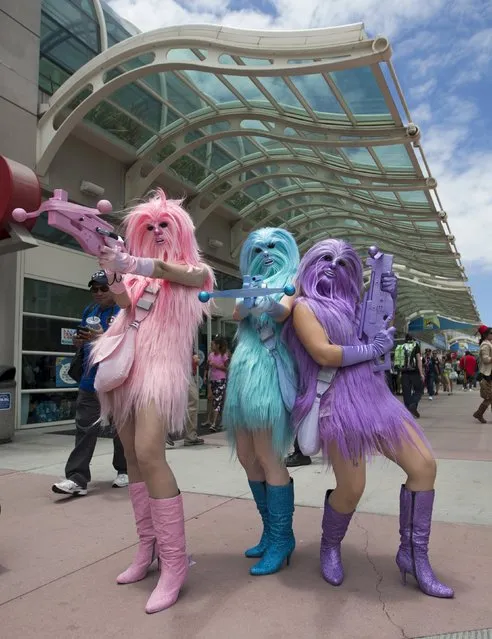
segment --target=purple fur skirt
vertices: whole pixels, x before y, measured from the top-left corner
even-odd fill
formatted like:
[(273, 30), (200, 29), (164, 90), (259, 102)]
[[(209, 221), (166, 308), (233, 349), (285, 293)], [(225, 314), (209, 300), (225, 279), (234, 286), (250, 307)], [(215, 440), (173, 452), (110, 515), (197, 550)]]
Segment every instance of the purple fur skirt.
[(431, 448), (423, 432), (407, 409), (390, 391), (387, 385), (384, 372), (374, 372), (372, 361), (358, 365), (339, 369), (330, 388), (321, 400), (319, 425), (324, 455), (329, 459), (328, 447), (334, 443), (343, 457), (354, 461), (381, 453), (394, 458), (403, 443), (414, 443), (409, 431), (413, 431), (425, 444), (430, 450)]

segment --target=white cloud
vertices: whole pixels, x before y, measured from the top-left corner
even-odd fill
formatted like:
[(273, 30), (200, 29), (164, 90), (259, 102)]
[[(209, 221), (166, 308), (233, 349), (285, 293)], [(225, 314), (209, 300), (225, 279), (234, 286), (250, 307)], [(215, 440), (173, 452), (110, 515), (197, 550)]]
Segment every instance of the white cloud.
[(447, 0), (357, 0), (351, 2), (314, 0), (272, 0), (272, 6), (276, 13), (275, 17), (251, 8), (243, 11), (231, 11), (229, 2), (218, 0), (183, 0), (179, 3), (174, 0), (110, 0), (110, 4), (114, 10), (143, 30), (148, 30), (175, 24), (194, 23), (218, 23), (239, 28), (274, 28), (289, 29), (331, 26), (363, 21), (371, 32), (392, 36), (410, 22), (415, 23), (422, 23), (439, 14), (445, 5)]
[(430, 95), (434, 90), (436, 88), (437, 82), (436, 78), (432, 78), (427, 81), (423, 83), (411, 88), (408, 98), (414, 100), (418, 101), (424, 97), (428, 99)]
[(424, 123), (429, 122), (432, 118), (432, 114), (431, 107), (429, 103), (425, 102), (416, 107), (411, 110), (412, 120), (415, 124), (418, 124), (421, 128)]

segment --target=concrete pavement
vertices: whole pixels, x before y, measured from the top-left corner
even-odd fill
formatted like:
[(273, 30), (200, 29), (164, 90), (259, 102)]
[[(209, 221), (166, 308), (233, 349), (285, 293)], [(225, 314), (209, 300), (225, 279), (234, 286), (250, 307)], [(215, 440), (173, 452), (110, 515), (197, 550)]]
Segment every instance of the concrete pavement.
[(115, 586), (114, 577), (131, 560), (136, 539), (126, 490), (109, 487), (115, 471), (111, 468), (112, 443), (105, 439), (99, 440), (92, 466), (94, 481), (88, 496), (76, 499), (58, 498), (51, 493), (51, 483), (61, 476), (73, 439), (69, 436), (52, 434), (53, 428), (19, 433), (14, 443), (0, 447), (0, 613), (1, 639), (88, 638), (169, 637), (187, 639), (318, 637), (411, 638), (492, 627), (492, 510), (489, 503), (492, 480), (492, 424), (480, 425), (470, 417), (479, 400), (478, 393), (458, 391), (454, 396), (422, 401), (422, 424), (439, 460), (431, 559), (436, 573), (456, 589), (456, 599), (447, 601), (426, 597), (412, 584), (402, 587), (394, 561), (398, 543), (398, 492), (404, 476), (398, 467), (378, 458), (368, 468), (367, 489), (343, 546), (346, 581), (337, 589), (321, 580), (318, 563), (321, 508), (326, 488), (334, 485), (332, 475), (317, 458), (311, 466), (292, 470), (296, 492), (295, 531), (298, 545), (289, 568), (269, 577), (253, 578), (247, 573), (250, 561), (243, 557), (244, 548), (258, 540), (259, 523), (243, 471), (231, 456), (223, 434), (206, 436), (206, 445), (187, 449), (178, 444), (166, 453), (184, 493), (188, 546), (196, 562), (181, 598), (172, 609), (152, 616), (145, 615), (143, 608), (156, 579), (156, 573), (134, 586)]

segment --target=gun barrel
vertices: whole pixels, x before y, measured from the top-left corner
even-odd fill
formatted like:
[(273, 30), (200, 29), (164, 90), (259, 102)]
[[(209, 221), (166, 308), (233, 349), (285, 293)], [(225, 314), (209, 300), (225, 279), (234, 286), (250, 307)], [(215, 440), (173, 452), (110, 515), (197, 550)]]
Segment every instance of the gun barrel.
[(221, 291), (214, 291), (210, 292), (206, 291), (201, 291), (198, 295), (201, 302), (207, 302), (212, 298), (227, 298), (248, 299), (282, 293), (289, 296), (293, 296), (295, 293), (295, 287), (291, 285), (288, 285), (282, 288), (270, 288), (250, 287), (239, 289), (233, 289)]

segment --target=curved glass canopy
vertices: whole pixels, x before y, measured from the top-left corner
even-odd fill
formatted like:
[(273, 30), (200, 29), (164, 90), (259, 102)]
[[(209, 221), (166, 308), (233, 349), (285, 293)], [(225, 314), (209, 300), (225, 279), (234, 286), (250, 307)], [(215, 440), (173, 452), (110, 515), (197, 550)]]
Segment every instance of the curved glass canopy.
[[(264, 225), (281, 226), (293, 232), (302, 253), (318, 240), (331, 236), (347, 239), (363, 254), (372, 243), (393, 254), (400, 269), (416, 269), (420, 274), (401, 280), (400, 307), (405, 317), (419, 309), (431, 309), (446, 316), (476, 322), (479, 318), (462, 265), (421, 146), (419, 127), (412, 123), (391, 62), (391, 49), (386, 38), (368, 39), (362, 25), (294, 32), (245, 31), (209, 25), (172, 27), (134, 36), (120, 24), (120, 42), (102, 51), (89, 16), (89, 8), (98, 2), (77, 3), (87, 10), (80, 27), (63, 30), (52, 25), (42, 33), (40, 83), (44, 91), (53, 95), (38, 128), (38, 172), (44, 175), (63, 141), (80, 122), (87, 121), (134, 150), (135, 161), (126, 174), (126, 201), (139, 197), (171, 173), (180, 180), (190, 195), (187, 205), (198, 227), (214, 212), (232, 219), (233, 256), (237, 254), (245, 233)], [(47, 62), (64, 67), (65, 74), (47, 83)], [(56, 19), (49, 12), (56, 5), (72, 3), (50, 0), (43, 3), (43, 21)], [(107, 23), (115, 20), (114, 14), (105, 13)], [(84, 56), (74, 45), (85, 46)]]

